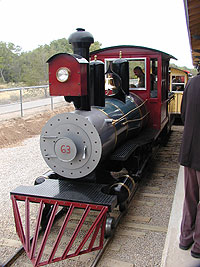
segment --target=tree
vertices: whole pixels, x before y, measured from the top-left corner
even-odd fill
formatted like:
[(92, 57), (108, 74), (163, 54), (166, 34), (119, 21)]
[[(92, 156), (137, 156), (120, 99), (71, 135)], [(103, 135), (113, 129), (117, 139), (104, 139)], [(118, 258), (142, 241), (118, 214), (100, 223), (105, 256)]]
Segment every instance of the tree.
[(62, 38), (62, 39), (55, 40), (50, 43), (49, 48), (49, 56), (51, 56), (57, 53), (73, 53), (71, 44), (69, 44), (68, 40), (66, 38)]
[(40, 84), (46, 82), (48, 78), (47, 71), (46, 61), (48, 58), (48, 52), (45, 46), (39, 46), (38, 48), (33, 50), (34, 51), (23, 53), (21, 55), (21, 64), (22, 70), (21, 81), (27, 84), (28, 85)]
[(100, 49), (102, 44), (97, 41), (95, 41), (90, 47), (90, 52)]
[(18, 58), (20, 54), (21, 48), (18, 46), (16, 46), (12, 43), (10, 43), (0, 42), (0, 77), (4, 83), (5, 82), (15, 81), (17, 78), (16, 66), (18, 61)]

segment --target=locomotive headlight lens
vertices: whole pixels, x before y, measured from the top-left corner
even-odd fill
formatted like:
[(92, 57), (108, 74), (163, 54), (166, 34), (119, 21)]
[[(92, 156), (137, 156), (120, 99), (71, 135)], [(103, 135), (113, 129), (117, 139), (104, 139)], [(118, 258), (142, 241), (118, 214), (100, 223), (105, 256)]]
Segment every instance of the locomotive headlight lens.
[(60, 82), (65, 82), (69, 79), (70, 71), (69, 69), (65, 68), (62, 68), (58, 69), (58, 70), (56, 74), (57, 80)]

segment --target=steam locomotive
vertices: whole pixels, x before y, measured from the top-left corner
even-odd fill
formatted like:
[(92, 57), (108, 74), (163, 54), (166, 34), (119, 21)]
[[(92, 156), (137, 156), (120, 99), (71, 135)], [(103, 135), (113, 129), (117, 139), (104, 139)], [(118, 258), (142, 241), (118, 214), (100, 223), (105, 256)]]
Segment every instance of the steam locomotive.
[[(40, 139), (40, 145), (42, 156), (49, 167), (50, 171), (36, 179), (35, 186), (21, 186), (11, 192), (17, 232), (34, 266), (39, 266), (46, 240), (37, 254), (35, 250), (40, 224), (46, 230), (44, 235), (48, 236), (59, 205), (66, 208), (66, 216), (62, 226), (61, 232), (56, 240), (49, 258), (43, 264), (54, 262), (102, 248), (104, 235), (109, 236), (115, 222), (109, 215), (117, 206), (121, 212), (127, 209), (127, 205), (133, 195), (137, 184), (141, 177), (155, 146), (161, 138), (169, 132), (171, 123), (168, 111), (168, 105), (170, 100), (168, 96), (169, 80), (168, 72), (170, 55), (154, 49), (134, 46), (120, 46), (105, 48), (89, 53), (89, 47), (94, 41), (93, 35), (79, 27), (76, 32), (71, 34), (69, 39), (75, 54), (60, 53), (53, 56), (47, 61), (49, 65), (49, 77), (50, 95), (55, 96), (63, 96), (67, 102), (74, 102), (75, 111), (68, 113), (58, 114), (49, 120), (43, 128)], [(61, 257), (54, 258), (58, 244), (74, 208), (79, 208), (84, 210), (82, 217)], [(75, 237), (87, 215), (92, 210), (99, 211), (99, 215), (81, 243), (74, 253), (68, 254)], [(40, 204), (34, 240), (31, 246), (29, 239), (29, 204), (32, 202)], [(25, 201), (26, 209), (26, 220), (25, 231), (23, 228), (17, 206), (17, 201)], [(92, 233), (93, 238), (88, 248), (83, 252), (82, 248)], [(99, 246), (94, 248), (94, 241), (101, 228), (101, 234)], [(115, 173), (123, 173), (116, 177)]]

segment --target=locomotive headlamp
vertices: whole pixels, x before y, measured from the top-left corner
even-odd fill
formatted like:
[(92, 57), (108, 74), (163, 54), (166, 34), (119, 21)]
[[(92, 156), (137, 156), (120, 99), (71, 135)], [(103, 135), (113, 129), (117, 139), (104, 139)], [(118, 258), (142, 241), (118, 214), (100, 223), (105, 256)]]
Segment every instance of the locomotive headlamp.
[(70, 70), (67, 68), (61, 67), (63, 68), (58, 69), (57, 74), (56, 72), (56, 77), (59, 82), (66, 82), (69, 78), (70, 74)]

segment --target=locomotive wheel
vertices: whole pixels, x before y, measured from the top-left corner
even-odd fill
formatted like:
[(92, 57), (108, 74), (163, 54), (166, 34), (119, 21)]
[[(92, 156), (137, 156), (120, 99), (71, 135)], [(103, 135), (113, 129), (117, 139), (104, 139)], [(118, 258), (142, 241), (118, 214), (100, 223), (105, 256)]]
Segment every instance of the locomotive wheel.
[(112, 217), (110, 217), (106, 219), (105, 232), (104, 234), (105, 238), (108, 238), (112, 236), (114, 231), (115, 225), (115, 219)]

